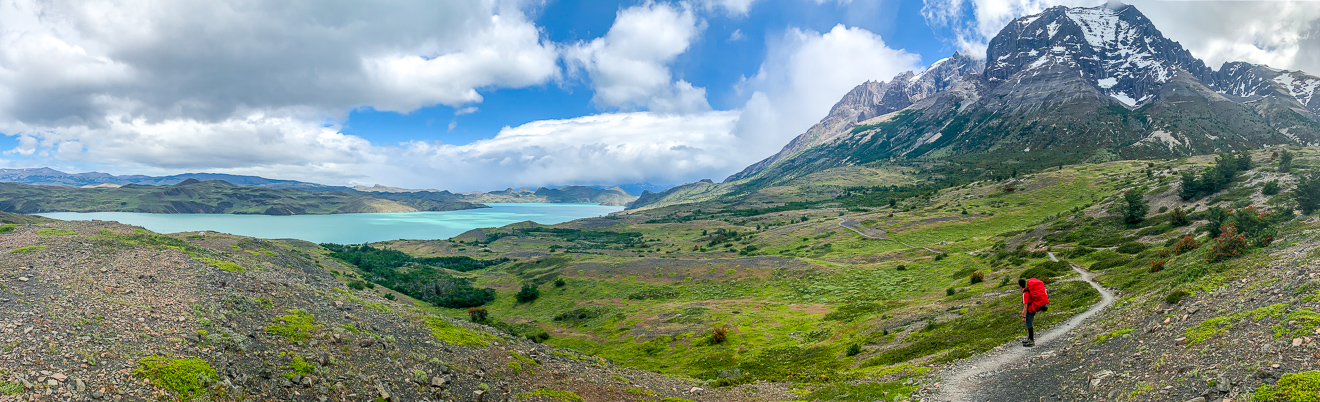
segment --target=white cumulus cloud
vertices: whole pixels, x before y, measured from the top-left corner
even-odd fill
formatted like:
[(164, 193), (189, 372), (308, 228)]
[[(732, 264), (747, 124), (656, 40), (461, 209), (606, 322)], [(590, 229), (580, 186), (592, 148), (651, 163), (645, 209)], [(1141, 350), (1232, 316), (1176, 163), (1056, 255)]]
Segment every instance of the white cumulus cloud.
[(679, 113), (710, 111), (704, 88), (695, 87), (685, 80), (674, 80), (668, 64), (687, 50), (704, 27), (691, 9), (664, 3), (648, 3), (620, 10), (606, 36), (574, 45), (566, 50), (566, 57), (576, 68), (584, 70), (590, 77), (595, 93), (593, 100), (599, 107)]

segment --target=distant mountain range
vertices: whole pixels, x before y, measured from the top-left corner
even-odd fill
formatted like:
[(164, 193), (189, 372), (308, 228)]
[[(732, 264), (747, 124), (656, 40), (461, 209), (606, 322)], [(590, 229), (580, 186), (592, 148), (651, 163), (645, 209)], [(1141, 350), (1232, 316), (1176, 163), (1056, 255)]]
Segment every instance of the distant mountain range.
[[(440, 190), (412, 190), (378, 185), (353, 187), (333, 186), (290, 180), (267, 179), (262, 177), (208, 173), (188, 173), (170, 176), (118, 175), (97, 172), (81, 173), (67, 173), (48, 168), (23, 169), (0, 169), (0, 211), (31, 213), (59, 211), (122, 211), (168, 213), (269, 213), (266, 209), (222, 205), (230, 193), (261, 193), (268, 198), (292, 197), (298, 199), (368, 200), (385, 199), (404, 204), (397, 206), (376, 202), (374, 206), (316, 207), (283, 200), (299, 206), (270, 209), (269, 214), (339, 213), (354, 212), (463, 209), (481, 207), (478, 203), (509, 203), (532, 202), (559, 203), (593, 203), (622, 206), (638, 198), (619, 187), (603, 188), (568, 186), (557, 189), (541, 188), (534, 191), (510, 189), (490, 192), (456, 193)], [(208, 187), (190, 186), (190, 191), (174, 194), (164, 203), (144, 199), (142, 203), (120, 198), (151, 197), (154, 190), (135, 189), (131, 191), (85, 192), (56, 189), (39, 190), (23, 187), (3, 186), (3, 181), (38, 186), (80, 187), (87, 189), (111, 189), (132, 186), (174, 186), (194, 182), (213, 183)], [(51, 199), (29, 199), (33, 197), (69, 197), (76, 198), (81, 196), (145, 206), (120, 207), (57, 202)], [(240, 187), (253, 187), (274, 190), (297, 190), (305, 192), (342, 193), (347, 195), (309, 195), (248, 190)], [(233, 185), (227, 187), (216, 183)]]
[(70, 186), (76, 187), (106, 185), (121, 185), (133, 184), (158, 186), (178, 184), (189, 179), (201, 181), (220, 180), (236, 185), (276, 188), (293, 188), (314, 191), (350, 191), (347, 187), (328, 186), (320, 184), (289, 180), (268, 179), (264, 177), (208, 173), (187, 173), (169, 176), (115, 175), (97, 172), (77, 173), (67, 173), (45, 167), (40, 168), (10, 169), (0, 169), (0, 182), (11, 182), (35, 185)]
[(1314, 145), (1320, 143), (1320, 78), (1300, 71), (1287, 71), (1241, 62), (1228, 62), (1215, 72), (1177, 43), (1167, 38), (1134, 6), (1109, 5), (1085, 8), (1054, 7), (1013, 21), (989, 42), (986, 61), (956, 53), (920, 73), (904, 73), (888, 81), (863, 83), (844, 96), (824, 119), (788, 144), (782, 151), (729, 177), (726, 182), (750, 179), (779, 182), (834, 167), (890, 160), (943, 160), (960, 157), (990, 158), (1042, 165), (1128, 158), (1159, 158), (1240, 150), (1280, 144)]

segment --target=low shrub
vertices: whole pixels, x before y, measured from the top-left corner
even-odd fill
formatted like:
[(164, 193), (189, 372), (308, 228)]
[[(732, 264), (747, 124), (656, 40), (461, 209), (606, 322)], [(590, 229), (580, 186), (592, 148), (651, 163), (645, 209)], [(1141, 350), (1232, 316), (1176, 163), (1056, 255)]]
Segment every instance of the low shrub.
[(708, 339), (710, 344), (713, 345), (722, 344), (727, 340), (728, 334), (726, 329), (722, 327), (714, 329), (711, 333)]
[(957, 290), (956, 289), (951, 287), (951, 288), (946, 289), (946, 295), (948, 296), (952, 296), (956, 294), (957, 292)]
[(196, 358), (175, 359), (159, 356), (149, 356), (139, 360), (133, 374), (147, 379), (156, 387), (169, 390), (178, 393), (182, 399), (189, 399), (196, 394), (206, 390), (208, 384), (218, 379), (218, 373), (204, 360)]
[(980, 272), (974, 272), (970, 274), (969, 279), (970, 284), (975, 284), (984, 282), (984, 274)]
[(1144, 250), (1148, 247), (1144, 244), (1136, 242), (1127, 242), (1117, 247), (1115, 251), (1125, 254), (1137, 254)]
[(1274, 181), (1267, 182), (1262, 186), (1261, 193), (1264, 195), (1277, 195), (1280, 191), (1280, 186), (1278, 180), (1272, 180)]
[(1305, 402), (1315, 402), (1320, 401), (1320, 370), (1304, 372), (1285, 374), (1274, 384), (1264, 384), (1256, 389), (1253, 396), (1253, 400), (1272, 402), (1280, 401)]
[(489, 318), (489, 314), (487, 310), (483, 308), (471, 308), (467, 310), (471, 322), (479, 323), (486, 322)]
[(857, 343), (853, 343), (848, 346), (845, 354), (850, 357), (858, 355), (861, 351), (861, 346)]
[(1243, 254), (1247, 251), (1249, 244), (1244, 236), (1238, 232), (1235, 227), (1226, 225), (1221, 229), (1221, 233), (1213, 247), (1209, 256), (1207, 256), (1206, 261), (1211, 262), (1218, 262), (1237, 257)]
[(1172, 292), (1166, 295), (1165, 301), (1169, 304), (1176, 304), (1180, 302), (1184, 298), (1190, 295), (1189, 293), (1184, 290), (1179, 289)]
[(1166, 264), (1170, 260), (1166, 259), (1150, 259), (1150, 265), (1149, 272), (1159, 272), (1163, 270)]
[(1179, 227), (1189, 225), (1191, 221), (1186, 211), (1179, 206), (1173, 209), (1169, 214), (1169, 224), (1175, 227)]
[(1194, 250), (1200, 246), (1200, 244), (1194, 237), (1189, 235), (1182, 238), (1174, 244), (1173, 251), (1175, 255), (1180, 255)]

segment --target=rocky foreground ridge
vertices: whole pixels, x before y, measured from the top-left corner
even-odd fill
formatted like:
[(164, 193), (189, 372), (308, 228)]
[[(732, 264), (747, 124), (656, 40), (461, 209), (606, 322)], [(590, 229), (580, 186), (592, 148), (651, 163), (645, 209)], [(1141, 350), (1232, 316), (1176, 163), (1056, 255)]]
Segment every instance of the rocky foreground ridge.
[(381, 288), (354, 290), (343, 283), (356, 275), (351, 268), (325, 256), (319, 246), (299, 241), (254, 239), (207, 232), (164, 236), (112, 222), (64, 222), (4, 214), (0, 228), (0, 327), (0, 400), (156, 400), (200, 396), (199, 400), (421, 401), (606, 400), (756, 400), (785, 395), (769, 386), (711, 390), (692, 382), (614, 366), (607, 361), (514, 338), (490, 328), (434, 315), (428, 306)]

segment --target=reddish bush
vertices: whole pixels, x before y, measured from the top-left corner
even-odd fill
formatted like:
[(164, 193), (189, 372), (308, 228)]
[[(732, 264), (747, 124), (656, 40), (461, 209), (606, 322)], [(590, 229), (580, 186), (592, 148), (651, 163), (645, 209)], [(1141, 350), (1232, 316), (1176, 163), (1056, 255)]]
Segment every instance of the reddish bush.
[(487, 309), (482, 308), (471, 308), (467, 310), (470, 318), (470, 321), (480, 323), (486, 322), (489, 316)]
[(1234, 227), (1225, 225), (1221, 230), (1220, 236), (1216, 239), (1216, 243), (1213, 247), (1210, 254), (1207, 258), (1207, 262), (1217, 262), (1237, 257), (1245, 253), (1249, 245), (1244, 236), (1237, 231)]
[(1149, 272), (1159, 272), (1163, 270), (1166, 263), (1170, 260), (1166, 259), (1150, 259), (1150, 265)]
[(710, 336), (710, 344), (714, 345), (721, 344), (727, 340), (727, 331), (724, 327), (720, 327), (713, 330)]
[(1173, 251), (1175, 255), (1181, 255), (1187, 252), (1194, 250), (1200, 246), (1200, 244), (1193, 236), (1189, 235), (1183, 238), (1176, 243)]
[(980, 272), (973, 272), (970, 276), (969, 280), (970, 284), (980, 283), (984, 281), (984, 274)]

